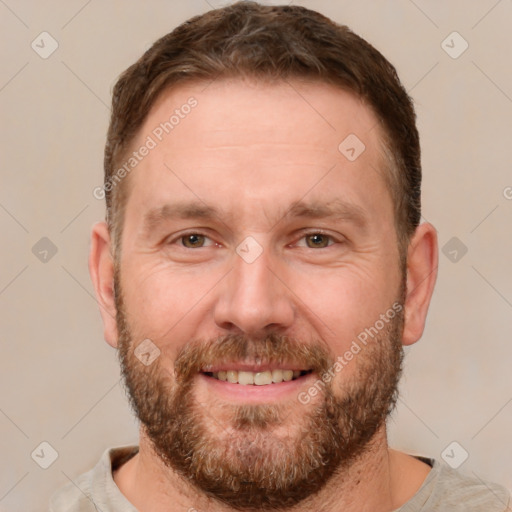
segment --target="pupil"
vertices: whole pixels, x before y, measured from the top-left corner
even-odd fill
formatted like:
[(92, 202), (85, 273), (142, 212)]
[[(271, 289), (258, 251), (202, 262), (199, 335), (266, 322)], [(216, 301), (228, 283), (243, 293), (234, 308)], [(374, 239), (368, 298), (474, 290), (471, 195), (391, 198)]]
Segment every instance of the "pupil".
[(202, 236), (201, 235), (197, 235), (193, 234), (192, 235), (188, 235), (185, 239), (186, 243), (186, 245), (196, 246), (201, 244), (202, 240)]
[(325, 243), (324, 236), (320, 234), (310, 235), (310, 240), (312, 243), (312, 244), (317, 246), (326, 244)]

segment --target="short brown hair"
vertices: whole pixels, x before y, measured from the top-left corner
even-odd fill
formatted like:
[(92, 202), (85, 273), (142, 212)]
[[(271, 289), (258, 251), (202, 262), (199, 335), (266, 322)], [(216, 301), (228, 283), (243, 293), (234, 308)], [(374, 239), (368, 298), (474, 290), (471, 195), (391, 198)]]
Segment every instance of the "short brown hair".
[(214, 10), (190, 19), (154, 43), (150, 49), (121, 75), (113, 90), (112, 109), (104, 156), (104, 186), (107, 208), (107, 220), (116, 248), (120, 242), (127, 192), (126, 184), (112, 187), (112, 179), (155, 101), (164, 91), (180, 83), (221, 78), (245, 77), (268, 81), (278, 81), (293, 78), (306, 78), (332, 84), (357, 96), (373, 110), (383, 129), (383, 148), (386, 156), (384, 173), (394, 202), (396, 231), (403, 251), (420, 221), (421, 170), (419, 137), (415, 122), (413, 102), (400, 82), (395, 69), (374, 47), (349, 29), (316, 12), (300, 6), (265, 6), (249, 1), (241, 1), (223, 8)]

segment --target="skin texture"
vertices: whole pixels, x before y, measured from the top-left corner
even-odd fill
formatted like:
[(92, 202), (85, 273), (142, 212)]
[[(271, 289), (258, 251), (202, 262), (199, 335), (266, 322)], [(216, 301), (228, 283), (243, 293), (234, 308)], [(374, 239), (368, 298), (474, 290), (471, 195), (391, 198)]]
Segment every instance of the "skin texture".
[[(254, 347), (272, 333), (322, 348), (331, 360), (346, 353), (359, 334), (370, 327), (398, 301), (404, 284), (402, 344), (412, 344), (421, 337), (436, 277), (437, 245), (435, 230), (429, 223), (419, 226), (408, 247), (406, 275), (401, 270), (390, 194), (381, 173), (380, 128), (371, 110), (352, 95), (326, 84), (297, 82), (271, 85), (237, 80), (219, 80), (212, 83), (181, 86), (163, 95), (154, 106), (132, 147), (138, 148), (160, 123), (193, 96), (198, 105), (143, 159), (125, 180), (130, 188), (118, 264), (117, 302), (114, 296), (114, 262), (108, 230), (104, 222), (93, 226), (90, 269), (103, 319), (105, 339), (110, 345), (128, 347), (127, 354), (144, 339), (151, 339), (161, 352), (156, 366), (172, 386), (176, 360), (188, 345), (225, 336), (237, 336)], [(384, 423), (351, 463), (341, 467), (317, 492), (295, 504), (293, 510), (392, 511), (414, 494), (428, 473), (427, 465), (387, 447)], [(248, 390), (244, 394), (230, 392), (198, 374), (191, 381), (194, 404), (209, 404), (199, 416), (213, 436), (233, 427), (233, 411), (251, 403), (254, 407), (274, 406), (286, 412), (267, 434), (267, 440), (295, 439), (305, 419), (327, 396), (323, 391), (305, 405), (295, 399), (320, 376), (313, 374), (292, 384), (288, 391)], [(113, 475), (121, 491), (141, 512), (165, 510), (171, 502), (175, 510), (232, 511), (228, 504), (211, 499), (163, 461), (141, 427), (140, 452)], [(332, 397), (342, 400), (358, 381), (370, 378), (366, 369), (372, 349), (365, 347), (331, 380)], [(153, 213), (164, 205), (192, 201), (217, 208), (219, 214), (208, 218), (164, 218)], [(286, 215), (297, 201), (332, 206), (337, 200), (345, 205), (341, 216), (316, 218)], [(356, 134), (366, 147), (352, 163), (337, 148), (349, 134)], [(182, 237), (188, 233), (205, 235), (198, 247), (184, 247)], [(235, 249), (247, 248), (247, 237), (252, 237), (248, 252), (260, 255), (249, 264)], [(388, 354), (389, 333), (384, 329), (379, 339)]]

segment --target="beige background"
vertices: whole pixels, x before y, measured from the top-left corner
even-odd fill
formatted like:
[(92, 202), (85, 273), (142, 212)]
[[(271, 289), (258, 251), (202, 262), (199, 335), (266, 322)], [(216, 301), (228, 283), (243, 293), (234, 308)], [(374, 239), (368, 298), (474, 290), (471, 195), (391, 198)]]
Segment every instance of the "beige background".
[[(112, 87), (119, 73), (135, 60), (149, 44), (187, 18), (221, 4), (222, 0), (158, 1), (0, 1), (1, 58), (0, 72), (1, 150), (0, 228), (2, 235), (0, 275), (1, 347), (0, 370), (0, 430), (1, 436), (0, 511), (44, 511), (50, 494), (58, 487), (92, 467), (106, 447), (136, 442), (137, 431), (122, 390), (114, 351), (103, 342), (101, 322), (87, 270), (90, 226), (103, 216), (104, 205), (91, 194), (102, 181), (102, 155)], [(455, 440), (470, 454), (460, 469), (512, 487), (512, 445), (510, 438), (512, 415), (512, 244), (511, 239), (512, 199), (511, 149), (512, 89), (512, 4), (511, 0), (447, 1), (298, 0), (294, 3), (314, 8), (349, 26), (380, 49), (395, 65), (416, 102), (423, 147), (424, 187), (424, 217), (437, 226), (441, 247), (456, 236), (468, 252), (455, 263), (452, 245), (441, 252), (438, 283), (423, 340), (409, 350), (399, 406), (390, 423), (391, 444), (405, 450), (437, 457)], [(48, 31), (60, 46), (48, 59), (42, 59), (30, 46), (42, 31)], [(45, 471), (32, 460), (31, 453), (45, 440), (58, 452), (58, 459)], [(446, 53), (441, 43), (456, 30), (470, 46), (456, 60)], [(42, 263), (44, 246), (31, 250), (42, 237), (50, 238), (58, 252)], [(447, 41), (452, 53), (461, 49), (463, 41), (451, 35)], [(452, 457), (462, 456), (457, 447)]]

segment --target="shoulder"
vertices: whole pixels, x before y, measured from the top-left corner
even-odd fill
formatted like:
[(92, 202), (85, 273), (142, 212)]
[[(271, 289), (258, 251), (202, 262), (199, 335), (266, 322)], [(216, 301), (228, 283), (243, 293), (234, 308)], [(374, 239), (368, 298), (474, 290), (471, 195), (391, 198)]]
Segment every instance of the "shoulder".
[(442, 511), (449, 510), (453, 512), (505, 512), (510, 504), (510, 493), (503, 486), (485, 481), (475, 474), (471, 475), (453, 469), (436, 460), (432, 462), (432, 469), (424, 484), (413, 499), (423, 504), (423, 508), (417, 510)]
[(139, 450), (135, 445), (116, 448), (110, 448), (105, 451), (94, 468), (71, 481), (55, 492), (51, 498), (49, 506), (49, 512), (98, 512), (109, 500), (113, 503), (119, 500), (120, 496), (114, 496), (120, 492), (116, 489), (112, 476), (112, 468), (118, 466), (133, 456)]
[(49, 512), (96, 512), (97, 508), (92, 497), (92, 491), (95, 468), (83, 474), (73, 481), (69, 482), (54, 493), (50, 500), (49, 508)]

